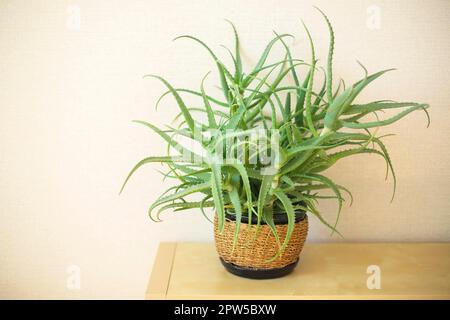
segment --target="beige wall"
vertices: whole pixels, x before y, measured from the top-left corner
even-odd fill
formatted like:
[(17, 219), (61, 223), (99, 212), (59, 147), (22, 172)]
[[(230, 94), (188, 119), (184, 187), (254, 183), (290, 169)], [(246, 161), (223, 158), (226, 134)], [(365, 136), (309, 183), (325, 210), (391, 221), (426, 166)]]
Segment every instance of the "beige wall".
[[(145, 156), (163, 150), (163, 143), (148, 131), (130, 123), (132, 119), (144, 119), (163, 124), (173, 116), (176, 110), (168, 98), (158, 112), (153, 109), (154, 102), (163, 89), (159, 83), (141, 77), (148, 72), (165, 76), (178, 86), (197, 86), (202, 76), (215, 67), (203, 50), (188, 41), (171, 42), (176, 35), (187, 33), (199, 36), (219, 51), (222, 43), (233, 45), (230, 29), (223, 19), (232, 19), (240, 30), (246, 64), (254, 63), (266, 42), (272, 37), (272, 29), (296, 34), (295, 52), (307, 58), (304, 34), (300, 26), (300, 17), (309, 25), (323, 59), (327, 46), (326, 26), (309, 1), (288, 0), (253, 1), (14, 1), (0, 0), (0, 298), (142, 298), (158, 241), (212, 241), (211, 226), (198, 212), (167, 214), (163, 223), (154, 224), (146, 216), (147, 206), (164, 187), (154, 166), (145, 168), (132, 180), (124, 194), (119, 197), (118, 190), (124, 176), (135, 162)], [(387, 139), (399, 180), (397, 198), (389, 204), (392, 181), (384, 182), (384, 163), (375, 157), (362, 156), (339, 163), (329, 174), (354, 191), (355, 204), (345, 208), (339, 228), (348, 241), (450, 241), (450, 147), (449, 39), (450, 1), (313, 1), (329, 14), (336, 33), (335, 73), (352, 82), (363, 75), (355, 60), (361, 60), (372, 72), (389, 66), (400, 69), (374, 84), (362, 96), (366, 101), (382, 98), (423, 101), (431, 104), (432, 126), (426, 130), (424, 113), (414, 114), (389, 129), (397, 136)], [(341, 241), (312, 218), (310, 241)], [(70, 265), (80, 266), (81, 290), (70, 290), (65, 286)], [(373, 27), (370, 18), (379, 7), (381, 17), (379, 29)], [(327, 216), (333, 217), (334, 205), (322, 204)], [(77, 26), (77, 9), (82, 23)]]

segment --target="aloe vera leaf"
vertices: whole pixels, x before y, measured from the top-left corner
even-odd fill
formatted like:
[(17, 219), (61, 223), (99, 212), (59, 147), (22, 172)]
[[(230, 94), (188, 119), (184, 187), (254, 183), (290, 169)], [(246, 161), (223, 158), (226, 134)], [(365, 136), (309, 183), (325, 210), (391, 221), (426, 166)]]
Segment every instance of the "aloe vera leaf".
[(219, 73), (221, 84), (222, 90), (226, 100), (230, 104), (229, 88), (224, 72), (224, 71), (228, 71), (220, 62), (220, 61), (214, 53), (204, 42), (197, 38), (192, 36), (186, 35), (182, 35), (184, 36), (179, 36), (174, 39), (175, 40), (183, 38), (187, 38), (196, 41), (206, 49), (212, 57), (216, 63)]
[(205, 75), (206, 76), (202, 79), (201, 86), (201, 90), (203, 101), (205, 106), (205, 110), (207, 114), (209, 127), (213, 129), (215, 129), (217, 128), (217, 124), (215, 120), (214, 114), (211, 106), (207, 98), (204, 88), (204, 81), (208, 75), (209, 73)]
[(283, 243), (277, 254), (270, 260), (272, 261), (274, 260), (278, 257), (283, 253), (290, 240), (293, 231), (295, 226), (295, 213), (291, 202), (287, 195), (281, 190), (276, 188), (273, 192), (273, 193), (283, 205), (285, 211), (288, 218), (288, 225), (285, 238)]
[[(359, 94), (366, 86), (381, 76), (388, 72), (395, 70), (396, 69), (390, 68), (392, 69), (386, 69), (375, 73), (365, 77), (357, 82), (352, 86), (353, 88), (352, 93), (349, 98), (347, 105), (349, 105)], [(345, 109), (341, 111), (345, 112)]]
[(330, 104), (333, 102), (332, 76), (332, 63), (334, 47), (334, 32), (331, 24), (328, 18), (323, 11), (316, 7), (315, 7), (322, 15), (324, 18), (327, 24), (330, 38), (328, 55), (327, 60), (327, 74), (326, 79), (327, 86), (326, 84), (327, 90), (326, 88), (327, 94), (327, 99)]
[(316, 145), (317, 141), (321, 141), (323, 140), (319, 137), (315, 137), (302, 144), (297, 144), (297, 145), (286, 150), (287, 158), (290, 159), (300, 153), (307, 150), (318, 150), (327, 148), (331, 148), (342, 145), (342, 142), (338, 142), (333, 144), (327, 145)]
[(175, 193), (167, 196), (162, 197), (155, 201), (150, 207), (148, 211), (149, 212), (149, 216), (152, 220), (156, 221), (157, 220), (153, 219), (152, 212), (156, 207), (162, 204), (182, 198), (186, 196), (200, 191), (209, 189), (211, 185), (211, 181), (207, 181), (207, 182), (196, 184)]
[(149, 75), (147, 76), (152, 77), (158, 79), (163, 82), (170, 91), (174, 97), (180, 109), (184, 116), (186, 122), (191, 130), (192, 131), (194, 131), (194, 121), (191, 115), (184, 102), (177, 92), (165, 79), (159, 76), (155, 75)]
[(410, 107), (412, 106), (417, 107), (425, 107), (427, 104), (421, 104), (413, 102), (396, 102), (376, 101), (378, 102), (373, 102), (365, 104), (351, 105), (342, 115), (351, 115), (355, 114), (357, 115), (363, 113), (368, 113), (388, 109), (392, 109)]
[[(336, 185), (339, 189), (343, 191), (349, 196), (350, 200), (350, 207), (353, 203), (354, 199), (353, 195), (349, 189), (341, 185), (337, 184)], [(311, 191), (311, 190), (315, 190), (327, 188), (329, 189), (330, 188), (326, 185), (322, 185), (322, 188), (313, 188), (318, 185), (316, 185), (309, 189), (307, 188), (305, 188)], [(345, 200), (344, 197), (343, 200)]]
[(194, 134), (188, 129), (182, 129), (184, 128), (177, 129), (167, 125), (166, 126), (168, 130), (163, 130), (167, 133), (172, 133), (172, 137), (176, 137), (177, 135), (186, 137), (192, 139), (194, 139)]
[(275, 34), (278, 38), (285, 48), (287, 57), (287, 59), (291, 68), (291, 71), (294, 82), (297, 87), (300, 85), (298, 77), (294, 67), (293, 67), (294, 65), (292, 55), (288, 45), (285, 42), (281, 36), (279, 35), (274, 31)]
[(242, 180), (244, 188), (246, 195), (248, 210), (249, 223), (251, 224), (252, 212), (252, 196), (249, 178), (246, 169), (243, 164), (236, 162), (238, 161), (231, 162), (233, 163), (227, 162), (223, 165), (226, 166), (230, 166), (237, 170)]
[[(285, 104), (284, 106), (281, 100), (281, 99), (277, 93), (277, 92), (272, 91), (270, 94), (274, 96), (281, 114), (285, 114)], [(274, 110), (274, 105), (271, 101), (270, 95), (267, 93), (266, 95), (262, 94), (263, 100), (268, 102), (271, 103), (272, 111), (273, 114)], [(257, 79), (263, 84), (270, 88), (271, 88), (271, 85), (265, 80), (267, 79)], [(276, 119), (276, 113), (268, 117), (274, 123), (275, 123), (274, 119)], [(251, 89), (246, 89), (246, 91), (250, 91), (253, 93), (257, 92), (258, 94), (259, 90)], [(258, 111), (262, 110), (262, 106), (260, 102), (259, 104), (257, 104)], [(248, 101), (254, 97), (250, 97), (245, 99)], [(250, 106), (246, 109), (249, 109), (253, 106)], [(284, 73), (284, 69), (280, 74)], [(291, 117), (287, 117), (288, 120)], [(250, 121), (246, 121), (249, 122), (250, 124)]]
[[(338, 96), (328, 109), (324, 119), (325, 128), (328, 128), (330, 130), (336, 130), (338, 125), (342, 125), (339, 121), (339, 116), (344, 113), (351, 104), (356, 97), (366, 86), (379, 77), (387, 72), (394, 70), (395, 69), (386, 69), (368, 76), (361, 80), (355, 83), (352, 87), (345, 90), (342, 94)], [(338, 99), (340, 103), (336, 103)]]
[[(202, 97), (202, 96), (201, 92), (198, 92), (193, 90), (182, 88), (175, 88), (173, 89), (177, 92), (182, 92), (191, 94), (197, 96)], [(210, 96), (206, 96), (207, 99), (212, 102), (220, 106), (225, 107), (229, 107), (228, 103), (223, 102)], [(168, 90), (160, 96), (156, 103), (156, 107), (157, 109), (162, 99), (166, 96), (172, 92), (169, 90)]]
[[(336, 221), (334, 225), (334, 229), (335, 229), (338, 223), (340, 216), (340, 215), (342, 208), (343, 199), (338, 186), (330, 179), (322, 175), (310, 173), (309, 173), (304, 176), (315, 179), (320, 182), (329, 186), (330, 188), (335, 194), (337, 198), (338, 202), (338, 209)], [(333, 230), (332, 235), (334, 232)]]
[[(255, 75), (259, 72), (255, 72), (255, 70), (258, 70), (262, 68), (273, 46), (280, 38), (287, 37), (293, 37), (292, 35), (288, 34), (283, 34), (276, 37), (269, 42), (259, 60), (256, 65), (254, 69), (250, 74), (254, 74)], [(243, 82), (243, 86), (247, 88), (248, 83), (247, 83), (250, 79), (252, 79), (247, 76), (244, 80)]]
[(248, 167), (246, 168), (249, 178), (260, 180), (263, 180), (264, 176), (257, 170)]
[(281, 176), (280, 180), (285, 183), (289, 185), (291, 187), (295, 187), (295, 183), (289, 176), (283, 175), (285, 176)]
[(322, 168), (317, 169), (319, 170), (314, 170), (314, 172), (319, 172), (325, 170), (330, 167), (336, 162), (341, 159), (355, 154), (361, 154), (366, 153), (371, 154), (375, 154), (379, 155), (384, 158), (389, 169), (390, 169), (393, 176), (393, 191), (391, 201), (392, 202), (395, 196), (397, 181), (394, 169), (390, 158), (386, 148), (383, 145), (382, 152), (374, 149), (362, 148), (346, 150), (341, 151), (336, 153), (329, 156), (330, 162)]
[(386, 147), (380, 138), (370, 136), (365, 134), (357, 133), (340, 133), (336, 136), (341, 137), (345, 139), (354, 139), (367, 141), (371, 139), (375, 143), (380, 147), (381, 151), (384, 155), (384, 158), (386, 162), (386, 180), (388, 176), (388, 170), (390, 170), (393, 177), (393, 191), (391, 199), (391, 203), (392, 202), (395, 196), (396, 188), (397, 184), (397, 180), (394, 168), (390, 156)]
[(324, 80), (322, 87), (312, 105), (312, 118), (314, 122), (316, 119), (314, 116), (317, 112), (318, 111), (320, 106), (320, 102), (322, 101), (324, 96), (326, 92), (326, 87), (327, 81), (326, 74)]
[(211, 180), (210, 185), (213, 198), (215, 205), (215, 209), (217, 214), (218, 222), (219, 232), (222, 232), (224, 228), (224, 218), (225, 220), (224, 203), (222, 189), (222, 182), (221, 165), (213, 163), (211, 167)]
[(174, 162), (174, 163), (169, 164), (172, 166), (176, 169), (182, 171), (182, 172), (187, 174), (192, 173), (192, 174), (196, 172), (197, 170), (197, 168), (192, 168), (193, 164), (181, 165)]
[(289, 117), (291, 113), (291, 94), (289, 91), (286, 95), (285, 106), (283, 116), (284, 121), (287, 122), (289, 121)]
[(263, 208), (262, 217), (267, 226), (269, 227), (271, 231), (274, 236), (277, 243), (278, 247), (281, 247), (281, 243), (279, 237), (273, 218), (273, 207), (269, 206)]
[(310, 33), (308, 29), (304, 23), (303, 24), (305, 29), (309, 40), (311, 51), (311, 59), (312, 61), (310, 71), (311, 71), (307, 88), (305, 99), (305, 113), (306, 123), (309, 129), (313, 134), (315, 136), (317, 136), (317, 132), (315, 128), (312, 120), (311, 105), (312, 105), (311, 100), (311, 94), (313, 86), (315, 69), (316, 62), (315, 55), (315, 50), (312, 38)]
[[(254, 69), (247, 77), (250, 80), (256, 79), (258, 74), (262, 71), (269, 69), (275, 66), (284, 65), (284, 64), (289, 61), (286, 58), (275, 63), (273, 63), (263, 66), (262, 67), (258, 69)], [(303, 63), (304, 61), (300, 59), (292, 59), (293, 62), (299, 62)], [(247, 90), (248, 85), (246, 85), (245, 87)]]
[[(305, 93), (306, 95), (307, 87), (307, 83), (303, 88), (303, 84), (301, 87), (291, 86), (282, 86), (276, 87), (276, 85), (279, 85), (279, 79), (276, 81), (270, 86), (269, 90), (260, 93), (255, 96), (254, 101), (249, 107), (253, 107), (257, 105), (258, 103), (261, 104), (261, 99), (271, 94), (286, 91), (298, 90)], [(321, 99), (322, 102), (326, 102), (324, 100), (319, 97), (319, 94), (313, 91), (311, 93), (312, 97), (313, 96)], [(295, 65), (295, 66), (302, 65), (305, 63), (300, 63)], [(296, 116), (298, 112), (296, 110), (295, 112), (295, 116)], [(286, 74), (284, 71), (283, 76), (286, 76), (287, 72)], [(300, 127), (303, 124), (299, 124)], [(245, 89), (248, 90), (252, 90), (250, 89)], [(283, 80), (282, 78), (280, 81)]]
[(300, 130), (296, 125), (292, 125), (292, 131), (295, 143), (302, 143), (303, 139), (303, 138), (302, 134)]
[[(228, 114), (222, 111), (213, 109), (213, 114), (219, 117), (227, 119), (229, 118)], [(206, 110), (202, 108), (201, 108), (192, 107), (187, 109), (192, 112), (199, 112), (206, 113)], [(182, 113), (178, 113), (174, 118), (174, 121), (177, 121), (182, 115)]]
[(123, 191), (127, 183), (131, 177), (139, 168), (145, 164), (149, 163), (162, 162), (166, 162), (183, 161), (183, 159), (181, 158), (177, 158), (166, 156), (157, 157), (155, 156), (151, 156), (153, 157), (149, 157), (145, 158), (137, 163), (129, 173), (126, 178), (120, 190), (119, 194), (121, 194)]
[(289, 144), (290, 144), (294, 143), (291, 128), (291, 123), (290, 119), (291, 113), (291, 94), (289, 91), (286, 96), (284, 108), (282, 113), (283, 121), (284, 123), (288, 124), (284, 130), (284, 135), (287, 139)]
[(418, 105), (420, 106), (416, 106), (408, 108), (408, 109), (401, 112), (394, 116), (384, 120), (369, 122), (362, 123), (342, 121), (339, 122), (340, 125), (347, 128), (357, 129), (370, 128), (384, 126), (391, 124), (399, 120), (408, 114), (419, 109), (425, 110), (429, 106), (425, 105)]
[(234, 209), (235, 215), (235, 227), (233, 241), (233, 245), (232, 250), (233, 252), (237, 243), (242, 216), (242, 210), (239, 195), (236, 188), (232, 188), (232, 189), (228, 191), (231, 202)]
[[(202, 204), (201, 200), (198, 202), (189, 202), (173, 203), (162, 206), (158, 209), (157, 216), (159, 219), (160, 214), (165, 211), (169, 209), (174, 209), (174, 212), (196, 208), (200, 208)], [(208, 201), (210, 202), (204, 202), (202, 207), (211, 207), (215, 206), (213, 201)]]
[(258, 197), (257, 204), (257, 224), (258, 228), (259, 228), (263, 214), (263, 210), (265, 206), (268, 194), (271, 189), (273, 177), (275, 177), (272, 175), (264, 175), (262, 179)]
[[(208, 204), (207, 206), (203, 205), (208, 202), (206, 201), (212, 197), (209, 195), (202, 199), (202, 200), (199, 207), (202, 214), (209, 222), (213, 223), (213, 222), (208, 216), (204, 210), (204, 207), (208, 207)], [(211, 207), (214, 207), (214, 203), (212, 200), (211, 204), (212, 203)]]
[(307, 88), (311, 75), (311, 69), (310, 69), (307, 74), (303, 82), (302, 87), (304, 90), (297, 89), (297, 99), (295, 111), (296, 115), (295, 119), (295, 123), (299, 126), (303, 126), (303, 121), (304, 105)]
[[(384, 144), (380, 139), (376, 139), (376, 143), (377, 143), (384, 154), (384, 157), (387, 164), (391, 171), (393, 178), (393, 191), (391, 199), (391, 203), (394, 199), (396, 190), (397, 183), (397, 180), (394, 168), (389, 154), (387, 149)], [(387, 170), (386, 172), (386, 179), (387, 177)]]
[[(292, 71), (291, 71), (294, 81), (294, 83), (297, 88), (296, 93), (297, 97), (295, 110), (297, 112), (303, 109), (304, 102), (305, 96), (305, 91), (302, 91), (300, 86), (300, 82), (297, 74), (294, 67), (293, 66), (293, 62), (291, 53), (289, 48), (282, 38), (280, 38), (280, 40), (284, 46), (286, 50), (288, 57), (291, 68), (292, 66)], [(299, 112), (297, 116), (296, 123), (302, 123), (303, 119), (302, 120), (303, 114), (304, 113), (300, 112)], [(302, 87), (302, 88), (306, 88), (309, 81), (309, 80), (311, 73), (309, 72), (307, 76), (304, 83)]]
[(356, 60), (359, 65), (360, 65), (363, 70), (365, 74), (366, 79), (368, 76), (368, 71), (367, 69), (360, 61)]
[[(295, 110), (297, 115), (296, 118), (296, 124), (303, 124), (303, 111), (305, 103), (305, 98), (307, 99), (309, 93), (309, 99), (311, 98), (312, 90), (312, 84), (315, 66), (315, 60), (314, 47), (309, 32), (305, 26), (307, 32), (309, 37), (312, 51), (312, 56), (313, 62), (301, 88), (300, 85), (297, 74), (295, 71), (295, 68), (292, 68), (292, 73), (295, 85), (296, 85), (297, 101)], [(288, 47), (284, 41), (281, 38), (280, 40), (286, 48), (291, 67), (292, 65), (292, 59), (290, 51)], [(306, 90), (302, 90), (302, 88), (306, 88)], [(308, 88), (308, 83), (310, 85)]]
[[(294, 64), (293, 67), (289, 67), (276, 78), (268, 90), (262, 93), (253, 95), (252, 97), (252, 101), (254, 99), (258, 99), (257, 104), (259, 104), (262, 108), (267, 102), (269, 97), (274, 93), (278, 91), (281, 91), (276, 89), (279, 84), (290, 71), (291, 69), (296, 67), (297, 66), (303, 64), (301, 63), (298, 64)], [(253, 118), (258, 112), (258, 110), (253, 110), (255, 111), (251, 112), (247, 119), (249, 120)], [(298, 87), (290, 87), (290, 89), (296, 89), (297, 91)]]
[(233, 61), (234, 67), (235, 65), (235, 71), (238, 67), (237, 66), (237, 63), (233, 53), (232, 52), (227, 46), (223, 45), (221, 45), (229, 54), (231, 58)]
[[(277, 67), (278, 66), (275, 66), (271, 69), (269, 70), (268, 74), (266, 74), (252, 92), (252, 93), (249, 97), (245, 99), (246, 102), (250, 102), (254, 100), (255, 99), (261, 99), (256, 97), (259, 95), (262, 98), (269, 96), (273, 93), (273, 89), (282, 81), (287, 74), (296, 67), (302, 64), (303, 63), (298, 63), (291, 66), (279, 73), (272, 85), (267, 85), (267, 80), (271, 74)], [(266, 84), (269, 88), (269, 90), (264, 92), (265, 93), (260, 93), (259, 91), (263, 85), (265, 85)]]
[(306, 210), (310, 212), (320, 220), (320, 222), (321, 222), (331, 230), (336, 233), (343, 238), (343, 235), (324, 218), (321, 214), (315, 207), (312, 202), (306, 199), (305, 201), (308, 203), (308, 206), (302, 209), (305, 210)]
[[(241, 121), (247, 108), (246, 104), (239, 94), (237, 94), (239, 106), (239, 108), (236, 114), (231, 118), (229, 123), (226, 128), (227, 129), (235, 129), (240, 121)], [(252, 101), (256, 95), (259, 89), (263, 86), (270, 75), (272, 71), (276, 69), (276, 67), (273, 67), (268, 73), (260, 82), (256, 87), (254, 92), (245, 100), (248, 101)], [(287, 72), (283, 72), (283, 77), (289, 70), (288, 68)]]
[[(284, 165), (281, 170), (281, 175), (286, 174), (294, 170), (304, 163), (305, 161), (311, 157), (316, 150), (307, 150), (299, 157), (291, 160)], [(329, 133), (327, 133), (316, 138), (310, 145), (314, 147), (315, 146), (319, 146), (329, 138)]]
[(240, 45), (238, 33), (235, 26), (231, 21), (227, 20), (226, 20), (232, 27), (235, 39), (235, 57), (236, 65), (235, 76), (235, 80), (238, 84), (240, 82), (242, 75), (242, 63), (240, 51)]
[(274, 103), (272, 102), (272, 98), (271, 100), (270, 97), (266, 100), (270, 103), (269, 104), (271, 112), (271, 128), (275, 129), (278, 128), (276, 117), (276, 111)]
[(328, 129), (329, 130), (336, 130), (338, 126), (338, 118), (341, 112), (341, 110), (350, 96), (352, 92), (352, 88), (348, 88), (333, 101), (327, 110), (324, 119), (324, 127)]
[(171, 146), (183, 154), (184, 157), (188, 156), (191, 157), (196, 154), (184, 147), (180, 144), (174, 140), (168, 135), (160, 129), (150, 123), (144, 121), (138, 120), (134, 120), (133, 122), (144, 125), (145, 126), (151, 129), (158, 134)]
[(197, 178), (201, 180), (208, 180), (206, 179), (210, 177), (210, 174), (211, 168), (204, 168), (206, 169), (201, 169), (190, 172), (180, 176), (178, 176), (182, 178), (193, 177)]

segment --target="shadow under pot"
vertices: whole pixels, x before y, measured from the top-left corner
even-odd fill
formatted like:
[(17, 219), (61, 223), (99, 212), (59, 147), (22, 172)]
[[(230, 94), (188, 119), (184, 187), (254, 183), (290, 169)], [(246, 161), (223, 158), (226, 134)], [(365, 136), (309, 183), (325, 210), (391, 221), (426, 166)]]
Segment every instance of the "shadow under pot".
[[(219, 234), (217, 214), (214, 221), (214, 229), (215, 245), (221, 261), (227, 271), (235, 275), (247, 278), (256, 279), (270, 279), (284, 276), (292, 272), (297, 265), (299, 260), (299, 256), (306, 240), (308, 229), (308, 219), (305, 211), (295, 211), (295, 225), (290, 239), (283, 253), (275, 259), (270, 261), (277, 253), (279, 248), (274, 235), (268, 225), (261, 221), (261, 225), (256, 238), (255, 236), (257, 220), (255, 216), (252, 217), (252, 224), (248, 226), (248, 216), (242, 216), (236, 245), (233, 251), (233, 243), (235, 228), (235, 215), (226, 211), (223, 231)], [(273, 215), (274, 222), (280, 241), (283, 242), (287, 233), (288, 223), (287, 215), (284, 213), (278, 213)]]

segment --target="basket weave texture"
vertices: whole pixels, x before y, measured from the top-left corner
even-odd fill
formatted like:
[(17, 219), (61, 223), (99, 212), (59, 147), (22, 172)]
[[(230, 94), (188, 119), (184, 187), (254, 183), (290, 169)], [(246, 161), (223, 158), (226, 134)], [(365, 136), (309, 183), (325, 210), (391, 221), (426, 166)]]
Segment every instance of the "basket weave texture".
[[(233, 242), (235, 226), (235, 222), (229, 219), (225, 219), (223, 232), (219, 234), (217, 216), (215, 217), (214, 226), (214, 232), (216, 249), (219, 255), (225, 262), (234, 264), (241, 267), (257, 269), (271, 269), (284, 267), (297, 261), (306, 239), (308, 230), (308, 220), (306, 214), (304, 219), (296, 223), (290, 240), (283, 253), (276, 259), (270, 262), (268, 261), (277, 254), (279, 247), (273, 234), (269, 227), (262, 223), (256, 237), (255, 238), (256, 227), (254, 224), (250, 226), (246, 223), (241, 223), (236, 245), (233, 252)], [(284, 241), (287, 231), (288, 224), (278, 224), (276, 227), (281, 244)]]

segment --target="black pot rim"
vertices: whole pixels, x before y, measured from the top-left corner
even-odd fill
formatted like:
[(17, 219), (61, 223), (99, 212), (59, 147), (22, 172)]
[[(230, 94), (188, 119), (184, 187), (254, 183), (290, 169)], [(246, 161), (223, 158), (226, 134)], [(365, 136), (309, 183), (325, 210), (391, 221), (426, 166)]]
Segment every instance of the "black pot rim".
[[(275, 213), (273, 216), (274, 224), (277, 225), (283, 225), (288, 224), (288, 219), (287, 214), (283, 213)], [(295, 223), (302, 221), (306, 218), (306, 212), (303, 210), (299, 210), (295, 212)], [(229, 220), (234, 221), (236, 220), (236, 216), (227, 210), (225, 213), (225, 218)], [(243, 214), (241, 218), (241, 223), (248, 223), (249, 221), (248, 215)], [(257, 218), (256, 214), (252, 214), (252, 224), (256, 224), (257, 222)], [(262, 224), (266, 224), (266, 223), (263, 218), (260, 223)]]
[(272, 279), (282, 277), (290, 273), (294, 270), (298, 263), (299, 259), (292, 263), (284, 267), (278, 268), (269, 269), (265, 269), (249, 268), (236, 265), (232, 263), (229, 263), (225, 261), (220, 257), (221, 262), (227, 271), (235, 275), (246, 278), (263, 280), (264, 279)]

